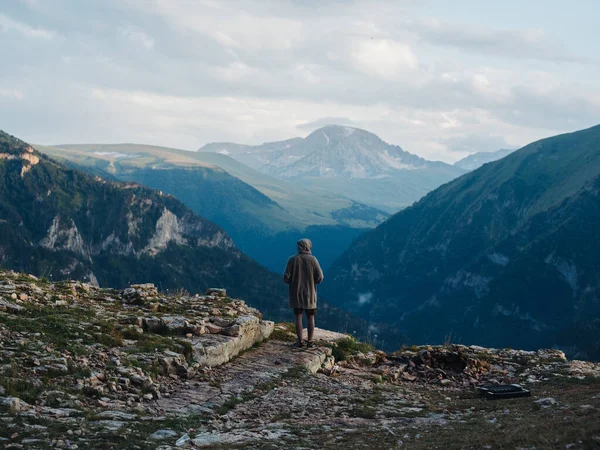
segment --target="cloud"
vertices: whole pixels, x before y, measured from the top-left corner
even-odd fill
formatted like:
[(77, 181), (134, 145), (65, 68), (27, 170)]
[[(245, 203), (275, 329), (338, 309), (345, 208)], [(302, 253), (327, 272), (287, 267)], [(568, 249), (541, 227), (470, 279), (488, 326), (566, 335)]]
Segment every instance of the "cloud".
[(407, 72), (418, 68), (418, 62), (416, 57), (407, 43), (384, 39), (368, 39), (358, 41), (352, 51), (352, 58), (356, 68), (361, 71), (368, 74), (385, 79), (393, 79)]
[(487, 56), (496, 55), (511, 58), (526, 58), (557, 62), (571, 62), (590, 63), (592, 59), (577, 56), (565, 49), (563, 45), (542, 29), (496, 29), (475, 24), (455, 23), (446, 22), (433, 18), (410, 20), (405, 22), (406, 27), (416, 35), (422, 41), (438, 46), (451, 47), (483, 54)]
[(231, 4), (208, 1), (191, 2), (187, 1), (176, 2), (169, 0), (150, 0), (149, 2), (139, 3), (140, 7), (151, 10), (166, 20), (175, 31), (201, 34), (210, 37), (222, 45), (236, 49), (252, 51), (259, 50), (288, 50), (302, 44), (305, 38), (304, 27), (301, 21), (286, 17), (271, 16), (267, 14), (257, 14), (244, 10), (243, 4)]
[[(206, 142), (220, 140), (257, 143), (288, 138), (332, 122), (366, 128), (391, 143), (428, 158), (453, 161), (463, 153), (508, 143), (520, 146), (539, 138), (594, 125), (600, 116), (600, 65), (579, 63), (596, 59), (593, 39), (577, 40), (578, 27), (567, 21), (558, 29), (548, 15), (540, 16), (535, 29), (519, 27), (518, 22), (492, 17), (474, 10), (463, 15), (458, 4), (451, 14), (427, 2), (351, 1), (240, 0), (232, 3), (213, 0), (107, 0), (91, 4), (74, 0), (8, 2), (0, 15), (0, 50), (5, 60), (0, 76), (0, 101), (11, 102), (11, 108), (0, 108), (0, 120), (6, 128), (39, 143), (87, 141), (135, 141), (194, 149)], [(580, 11), (559, 11), (579, 21), (592, 16), (582, 5)]]
[(302, 123), (296, 126), (297, 129), (304, 131), (309, 131), (309, 132), (327, 125), (343, 125), (347, 126), (360, 127), (360, 125), (354, 121), (346, 117), (324, 117), (308, 122)]
[(16, 89), (6, 88), (0, 88), (0, 97), (2, 97), (10, 99), (23, 100), (25, 96), (24, 95), (23, 93)]
[(25, 23), (16, 20), (10, 17), (0, 13), (0, 31), (5, 33), (16, 32), (26, 37), (38, 39), (49, 40), (54, 38), (54, 32), (39, 28), (32, 27)]
[(362, 293), (358, 294), (358, 304), (360, 305), (369, 304), (373, 297), (373, 293), (371, 292), (367, 292), (369, 293)]
[(144, 47), (149, 50), (153, 48), (155, 44), (155, 42), (153, 38), (147, 34), (145, 32), (129, 28), (126, 28), (121, 30), (122, 35), (128, 38), (132, 41)]

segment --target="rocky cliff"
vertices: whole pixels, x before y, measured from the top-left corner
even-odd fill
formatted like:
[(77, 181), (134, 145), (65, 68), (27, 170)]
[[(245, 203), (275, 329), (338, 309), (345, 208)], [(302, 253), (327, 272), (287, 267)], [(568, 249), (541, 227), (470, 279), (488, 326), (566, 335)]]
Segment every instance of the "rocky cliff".
[[(204, 294), (160, 294), (153, 285), (134, 285), (122, 290), (100, 289), (90, 284), (70, 281), (52, 282), (21, 273), (0, 272), (0, 440), (5, 448), (135, 449), (209, 448), (213, 449), (302, 447), (307, 448), (488, 448), (492, 446), (584, 449), (600, 445), (600, 365), (566, 360), (562, 352), (554, 350), (525, 351), (456, 345), (412, 347), (387, 354), (342, 334), (317, 329), (317, 349), (293, 350), (290, 344), (294, 337), (288, 324), (273, 325), (241, 300), (230, 298), (224, 289), (210, 289)], [(490, 402), (478, 397), (478, 386), (520, 382), (533, 392), (531, 397)]]

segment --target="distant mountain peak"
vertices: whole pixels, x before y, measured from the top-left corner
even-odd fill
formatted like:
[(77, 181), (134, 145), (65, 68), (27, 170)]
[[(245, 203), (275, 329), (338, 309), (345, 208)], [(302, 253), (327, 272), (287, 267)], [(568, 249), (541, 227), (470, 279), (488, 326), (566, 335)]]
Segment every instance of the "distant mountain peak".
[(309, 140), (317, 138), (325, 137), (328, 143), (343, 140), (355, 134), (359, 135), (366, 139), (371, 139), (374, 141), (383, 141), (376, 135), (366, 130), (360, 128), (342, 125), (337, 125), (333, 124), (324, 126), (315, 130), (306, 137), (305, 140)]
[(512, 153), (517, 149), (515, 148), (511, 148), (507, 149), (501, 149), (496, 151), (484, 152), (480, 152), (472, 154), (454, 163), (454, 166), (467, 170), (474, 170), (478, 168), (487, 163), (499, 160)]
[(422, 167), (428, 163), (424, 159), (404, 151), (401, 147), (388, 144), (376, 135), (360, 128), (337, 125), (328, 125), (312, 132), (299, 144), (304, 150), (304, 156), (297, 160), (278, 169), (273, 173), (283, 178), (294, 178), (304, 176), (355, 178), (379, 178), (387, 176), (390, 172), (406, 170), (413, 170)]

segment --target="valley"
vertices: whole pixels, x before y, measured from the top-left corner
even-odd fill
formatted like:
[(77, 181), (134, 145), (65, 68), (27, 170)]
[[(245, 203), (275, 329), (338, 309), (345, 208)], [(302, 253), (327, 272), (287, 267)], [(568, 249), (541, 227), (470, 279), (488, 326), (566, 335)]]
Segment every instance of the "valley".
[(74, 167), (108, 179), (135, 182), (173, 195), (195, 212), (224, 228), (241, 250), (272, 271), (281, 272), (287, 259), (294, 251), (294, 243), (302, 237), (307, 236), (321, 245), (323, 267), (328, 267), (358, 235), (382, 222), (389, 214), (328, 191), (297, 186), (265, 175), (221, 154), (190, 152), (159, 147), (125, 144), (121, 145), (79, 145), (55, 147), (35, 146), (41, 151)]

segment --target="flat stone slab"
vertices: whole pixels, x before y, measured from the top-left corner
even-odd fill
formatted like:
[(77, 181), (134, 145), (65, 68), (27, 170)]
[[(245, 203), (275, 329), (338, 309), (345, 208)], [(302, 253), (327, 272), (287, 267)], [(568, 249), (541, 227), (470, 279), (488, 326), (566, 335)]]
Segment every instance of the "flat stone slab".
[(302, 368), (311, 373), (315, 373), (325, 364), (332, 361), (330, 348), (324, 347), (319, 347), (312, 349), (295, 349), (289, 342), (269, 341), (259, 347), (240, 355), (229, 363), (213, 368), (213, 383), (203, 382), (194, 383), (187, 388), (169, 397), (156, 401), (159, 408), (165, 413), (194, 414), (221, 405), (233, 396), (249, 392), (260, 386), (283, 377), (292, 369)]
[(215, 367), (226, 363), (243, 351), (251, 347), (256, 343), (267, 339), (273, 331), (274, 327), (274, 323), (270, 321), (263, 321), (254, 316), (242, 316), (236, 321), (237, 335), (231, 336), (220, 334), (210, 334), (192, 338), (188, 340), (192, 345), (194, 356), (198, 364), (202, 366)]
[[(329, 343), (333, 343), (346, 338), (350, 337), (350, 335), (345, 334), (323, 329), (316, 327), (315, 330), (313, 340), (316, 341), (321, 341)], [(306, 327), (303, 331), (304, 340), (305, 338), (306, 340), (308, 335)]]

